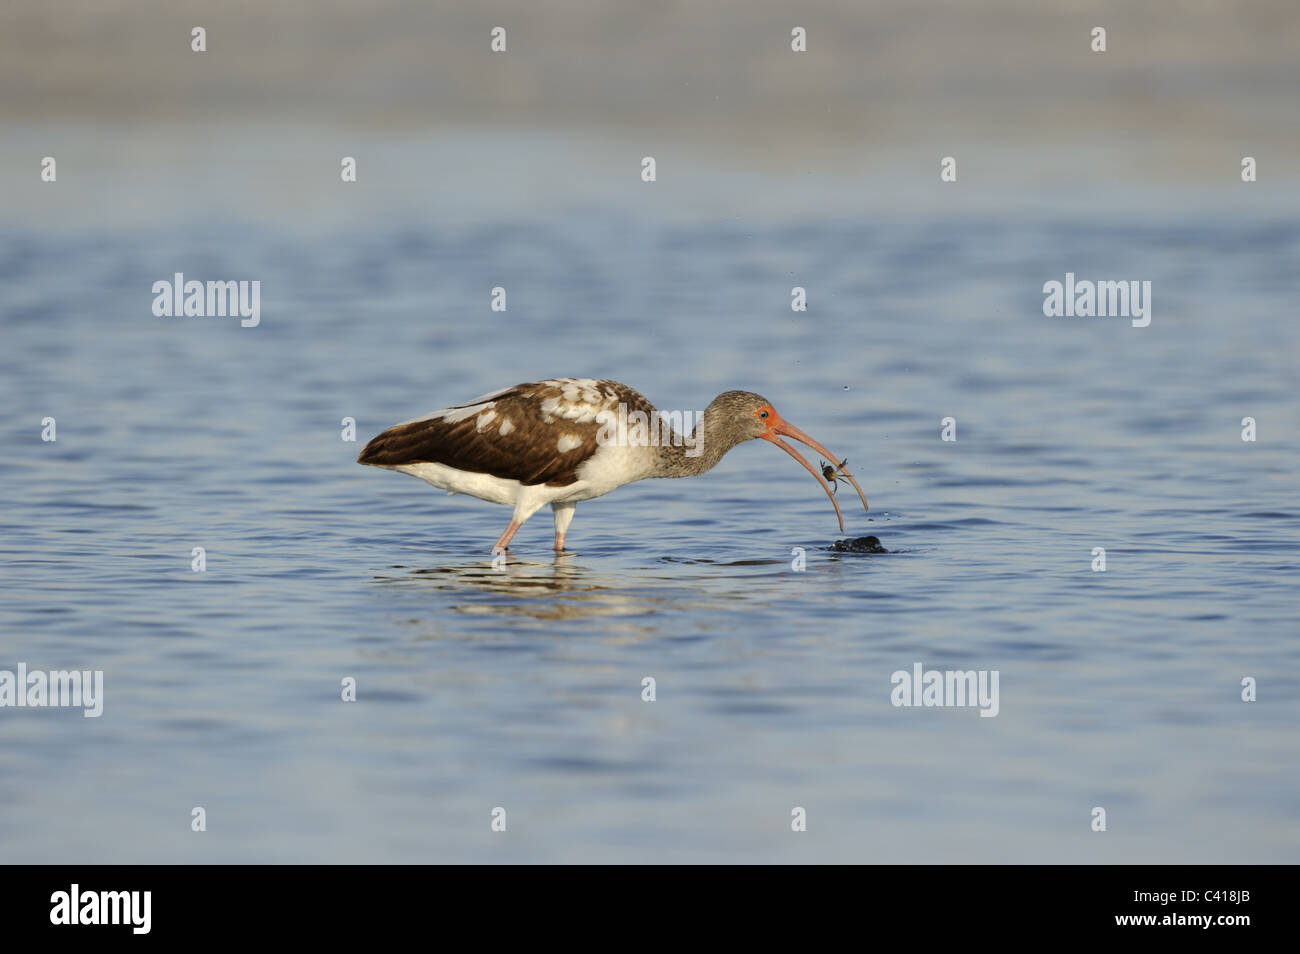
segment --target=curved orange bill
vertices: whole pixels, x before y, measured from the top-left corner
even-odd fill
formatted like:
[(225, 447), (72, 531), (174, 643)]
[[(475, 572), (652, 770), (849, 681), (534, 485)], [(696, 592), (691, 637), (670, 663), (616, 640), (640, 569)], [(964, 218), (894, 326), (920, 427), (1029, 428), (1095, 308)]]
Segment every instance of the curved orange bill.
[[(774, 413), (767, 429), (760, 437), (781, 448), (801, 463), (818, 481), (823, 488), (835, 509), (839, 521), (840, 531), (844, 531), (843, 517), (833, 492), (819, 470), (809, 463), (795, 448), (781, 439), (781, 435), (787, 436), (816, 450), (820, 455), (833, 462), (840, 459), (822, 445)], [(853, 476), (845, 469), (837, 467), (837, 472), (847, 478), (853, 485), (864, 505), (864, 511), (868, 510), (868, 505), (862, 490)]]

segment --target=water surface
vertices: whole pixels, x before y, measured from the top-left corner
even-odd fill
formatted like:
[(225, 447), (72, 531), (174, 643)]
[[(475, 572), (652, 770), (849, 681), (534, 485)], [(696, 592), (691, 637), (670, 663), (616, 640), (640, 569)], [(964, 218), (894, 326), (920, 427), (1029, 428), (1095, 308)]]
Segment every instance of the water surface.
[[(104, 669), (105, 714), (23, 709), (0, 712), (0, 849), (11, 862), (483, 861), (1292, 862), (1299, 861), (1296, 436), (1300, 227), (1269, 216), (1078, 219), (959, 216), (663, 221), (628, 208), (440, 222), (416, 215), (306, 234), (262, 222), (46, 229), (24, 225), (0, 232), (1, 373), (8, 453), (0, 464), (0, 667)], [(504, 573), (486, 555), (508, 511), (354, 463), (360, 445), (388, 425), (507, 384), (556, 375), (612, 376), (666, 408), (698, 410), (725, 388), (753, 389), (850, 463), (872, 502), (866, 515), (842, 491), (846, 534), (808, 474), (761, 441), (738, 447), (704, 478), (639, 483), (578, 507), (565, 557), (552, 556), (548, 510), (523, 527)], [(1082, 277), (1152, 280), (1153, 323), (1043, 317), (1041, 284), (1070, 270)], [(150, 284), (172, 275), (262, 280), (262, 323), (152, 317)], [(890, 706), (890, 674), (918, 662), (929, 668), (1000, 670), (1000, 714)], [(889, 554), (831, 553), (835, 539), (877, 534)], [(508, 286), (509, 312), (487, 310), (492, 286)], [(790, 311), (791, 286), (808, 287), (809, 312)], [(1108, 832), (1089, 831), (1092, 807), (1107, 808)], [(807, 808), (808, 832), (790, 832), (792, 807)], [(1243, 677), (1258, 679), (1259, 702), (1240, 701)], [(507, 834), (488, 829), (495, 806), (508, 810)], [(192, 807), (206, 808), (208, 832), (190, 832)], [(357, 679), (357, 703), (339, 700), (343, 678)], [(957, 441), (940, 441), (941, 418), (957, 419)], [(45, 416), (57, 419), (57, 443), (39, 440)], [(207, 572), (191, 571), (191, 549), (206, 548)], [(357, 443), (341, 440), (342, 418), (356, 418)], [(657, 702), (641, 701), (643, 677), (657, 680)], [(1245, 416), (1256, 418), (1259, 440), (1240, 440)], [(1106, 548), (1106, 572), (1092, 572), (1094, 547)]]

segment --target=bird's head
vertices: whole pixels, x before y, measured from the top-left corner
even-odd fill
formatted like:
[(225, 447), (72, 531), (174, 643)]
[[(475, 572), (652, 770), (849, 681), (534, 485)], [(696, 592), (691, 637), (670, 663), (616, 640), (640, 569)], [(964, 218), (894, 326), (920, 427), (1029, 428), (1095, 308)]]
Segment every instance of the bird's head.
[[(821, 473), (782, 437), (788, 437), (810, 447), (831, 461), (841, 460), (824, 446), (785, 420), (765, 397), (751, 392), (741, 391), (729, 391), (718, 395), (704, 412), (704, 419), (714, 440), (719, 436), (733, 444), (753, 439), (763, 439), (778, 446), (792, 456), (817, 479), (831, 500), (843, 531), (843, 518), (831, 488)], [(855, 478), (845, 468), (839, 468), (839, 473), (848, 479), (857, 491), (866, 511), (867, 501)]]

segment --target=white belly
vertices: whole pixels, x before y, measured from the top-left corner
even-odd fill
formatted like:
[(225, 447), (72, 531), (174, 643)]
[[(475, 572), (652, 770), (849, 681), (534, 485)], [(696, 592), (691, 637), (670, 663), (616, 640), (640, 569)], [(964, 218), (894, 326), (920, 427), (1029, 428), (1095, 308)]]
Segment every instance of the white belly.
[(639, 479), (648, 473), (648, 456), (643, 448), (606, 446), (600, 448), (578, 470), (579, 480), (567, 486), (523, 485), (517, 480), (499, 478), (487, 474), (468, 472), (438, 463), (424, 462), (395, 466), (388, 468), (415, 476), (441, 489), (508, 506), (518, 506), (522, 500), (529, 508), (555, 502), (580, 502), (603, 495), (628, 482)]
[(488, 474), (468, 472), (437, 463), (422, 462), (396, 466), (391, 469), (418, 477), (434, 486), (452, 493), (461, 493), (494, 503), (511, 506), (515, 504), (522, 486), (519, 481), (499, 478)]

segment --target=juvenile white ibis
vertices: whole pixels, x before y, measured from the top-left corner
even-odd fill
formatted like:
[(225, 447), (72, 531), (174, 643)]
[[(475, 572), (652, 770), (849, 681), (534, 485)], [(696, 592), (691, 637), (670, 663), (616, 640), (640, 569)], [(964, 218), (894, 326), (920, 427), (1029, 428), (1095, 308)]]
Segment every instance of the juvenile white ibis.
[[(513, 507), (513, 517), (491, 551), (503, 553), (522, 524), (548, 502), (554, 511), (556, 552), (561, 552), (577, 502), (592, 499), (638, 479), (692, 476), (712, 469), (732, 446), (756, 438), (767, 440), (789, 453), (818, 480), (833, 504), (843, 532), (843, 516), (824, 475), (781, 438), (786, 436), (805, 444), (834, 462), (838, 457), (782, 418), (769, 401), (757, 394), (735, 390), (722, 393), (711, 402), (690, 434), (675, 430), (641, 394), (619, 382), (586, 378), (564, 378), (517, 385), (389, 428), (370, 441), (358, 457), (359, 463), (408, 473), (442, 489)], [(839, 465), (839, 474), (851, 481), (867, 509), (865, 497), (853, 476)]]

